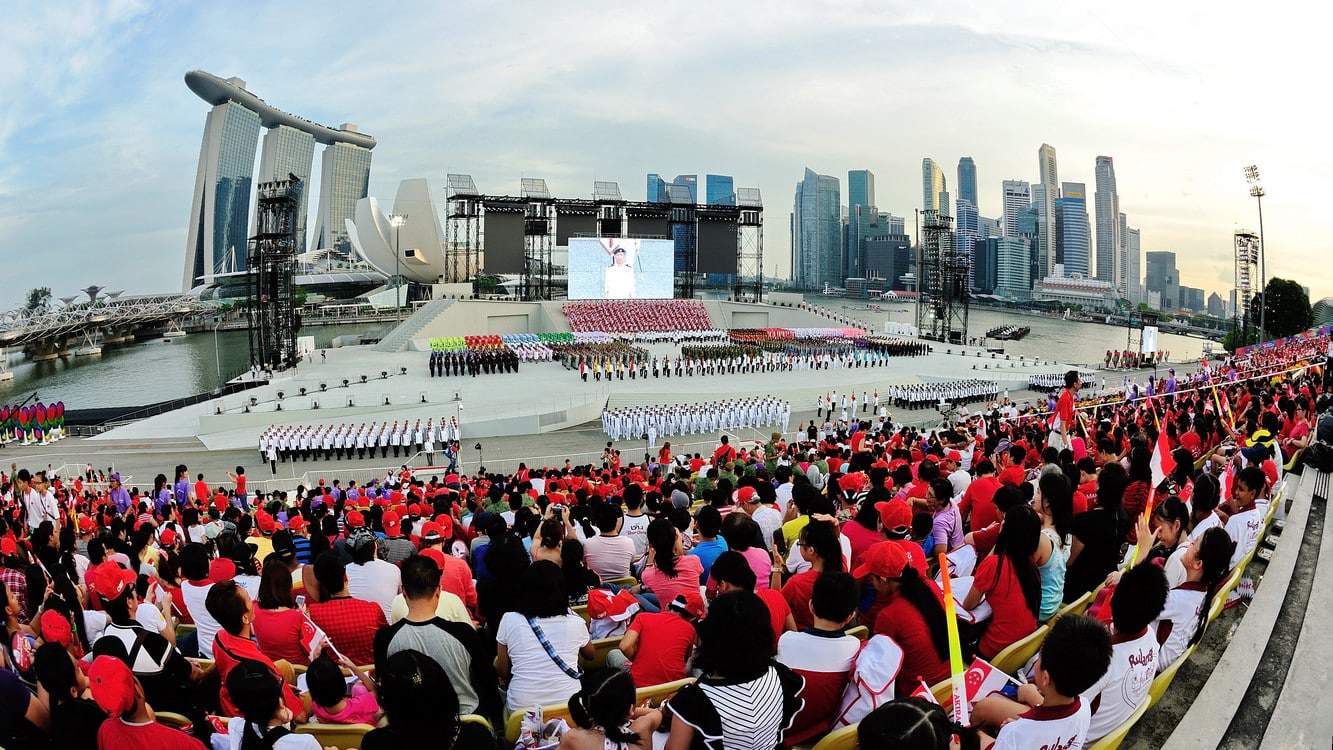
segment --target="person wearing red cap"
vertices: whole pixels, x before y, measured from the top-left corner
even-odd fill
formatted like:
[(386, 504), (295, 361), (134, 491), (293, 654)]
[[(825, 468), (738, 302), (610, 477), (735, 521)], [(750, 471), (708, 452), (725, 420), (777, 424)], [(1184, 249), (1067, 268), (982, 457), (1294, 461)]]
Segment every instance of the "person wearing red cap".
[(395, 565), (399, 565), (410, 556), (416, 552), (416, 546), (403, 536), (401, 515), (396, 510), (386, 510), (381, 517), (381, 523), (385, 538), (383, 545), (385, 562)]
[(450, 516), (440, 515), (436, 520), (423, 524), (421, 533), (422, 551), (436, 550), (441, 555), (437, 562), (441, 569), (441, 589), (457, 596), (472, 614), (477, 611), (477, 593), (471, 567), (464, 561), (444, 551), (443, 544), (453, 535), (453, 520)]
[(875, 617), (872, 633), (889, 636), (904, 651), (903, 662), (896, 683), (897, 696), (903, 697), (911, 694), (923, 679), (929, 685), (950, 676), (945, 612), (942, 601), (943, 594), (931, 579), (921, 577), (909, 562), (904, 550), (893, 541), (885, 541), (875, 545), (864, 554), (862, 564), (853, 571), (853, 576), (860, 580), (868, 580), (876, 591), (886, 602)]
[[(282, 680), (282, 674), (278, 665), (262, 652), (253, 638), (253, 604), (247, 591), (233, 581), (222, 581), (213, 586), (207, 597), (207, 605), (210, 613), (222, 626), (217, 635), (214, 644), (215, 666), (223, 685), (218, 697), (222, 709), (227, 715), (236, 716), (241, 714), (229, 693), (227, 677), (233, 668), (246, 661), (257, 662), (267, 668), (277, 679)], [(283, 701), (294, 716), (303, 717), (305, 712), (303, 703), (291, 686), (284, 682), (282, 687)], [(284, 663), (284, 669), (290, 670)]]
[(117, 658), (103, 655), (96, 657), (87, 671), (89, 688), (96, 703), (109, 716), (98, 731), (98, 750), (141, 750), (146, 747), (155, 750), (204, 750), (204, 745), (188, 734), (157, 722), (153, 710), (146, 699), (144, 689), (129, 668)]

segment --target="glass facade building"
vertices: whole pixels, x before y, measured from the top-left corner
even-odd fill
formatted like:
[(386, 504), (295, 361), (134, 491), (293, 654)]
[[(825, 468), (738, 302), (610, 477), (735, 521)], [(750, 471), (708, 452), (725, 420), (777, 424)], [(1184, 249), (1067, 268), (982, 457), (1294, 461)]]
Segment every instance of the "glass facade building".
[(729, 176), (708, 174), (705, 179), (706, 204), (711, 205), (736, 205), (736, 200), (733, 177)]
[(198, 166), (189, 227), (183, 288), (187, 290), (203, 284), (212, 284), (216, 275), (244, 271), (247, 267), (249, 213), (254, 171), (254, 158), (261, 125), (261, 115), (235, 102), (226, 101), (213, 107), (207, 118)]
[(792, 227), (792, 258), (793, 280), (798, 287), (806, 289), (822, 289), (825, 284), (840, 285), (844, 281), (840, 277), (842, 255), (839, 180), (835, 177), (818, 174), (807, 168), (803, 179), (796, 185)]
[(995, 239), (996, 248), (995, 261), (995, 282), (993, 293), (1013, 300), (1026, 300), (1030, 295), (1032, 284), (1033, 253), (1031, 249), (1031, 240), (1027, 237)]
[(1123, 265), (1120, 256), (1122, 246), (1119, 234), (1119, 202), (1113, 160), (1107, 156), (1097, 156), (1095, 164), (1095, 194), (1094, 198), (1095, 214), (1096, 254), (1095, 272), (1098, 279), (1111, 283), (1121, 297), (1126, 297), (1126, 288), (1122, 273)]
[(307, 221), (309, 186), (315, 142), (312, 134), (284, 125), (280, 125), (266, 131), (262, 142), (258, 183), (289, 179), (288, 175), (294, 175), (302, 181), (297, 216), (297, 239), (296, 246), (299, 250), (305, 250)]
[(968, 200), (974, 207), (978, 207), (976, 168), (972, 157), (961, 157), (957, 167), (957, 178), (958, 182), (957, 191), (959, 199)]
[(655, 173), (648, 173), (646, 181), (646, 202), (665, 202), (668, 200), (667, 189), (667, 182)]
[(347, 236), (345, 220), (354, 218), (356, 201), (367, 196), (371, 154), (369, 149), (347, 143), (334, 143), (326, 146), (322, 157), (321, 186), (315, 238), (316, 249), (329, 249), (335, 257), (352, 258), (351, 243)]
[(946, 183), (944, 175), (938, 164), (932, 159), (927, 157), (922, 159), (922, 210), (936, 210), (947, 214), (950, 209), (946, 206), (941, 205), (941, 195), (946, 189)]
[(1084, 184), (1080, 183), (1064, 182), (1061, 188), (1062, 196), (1056, 200), (1056, 212), (1059, 261), (1064, 266), (1064, 275), (1069, 276), (1077, 274), (1088, 278), (1090, 271), (1091, 239)]

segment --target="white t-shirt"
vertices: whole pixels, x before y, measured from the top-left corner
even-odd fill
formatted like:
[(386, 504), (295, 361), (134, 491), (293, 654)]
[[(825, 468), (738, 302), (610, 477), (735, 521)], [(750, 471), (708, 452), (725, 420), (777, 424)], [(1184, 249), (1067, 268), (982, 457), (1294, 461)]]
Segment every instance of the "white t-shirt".
[(782, 527), (784, 515), (771, 505), (761, 504), (751, 517), (760, 528), (766, 549), (771, 549), (773, 542), (773, 533)]
[(239, 574), (233, 577), (237, 585), (245, 589), (250, 596), (252, 600), (257, 600), (259, 596), (261, 581), (261, 577), (256, 575), (241, 575)]
[(1263, 523), (1263, 516), (1266, 506), (1256, 505), (1253, 509), (1232, 515), (1225, 524), (1225, 528), (1231, 538), (1236, 545), (1230, 563), (1230, 568), (1234, 570), (1244, 556), (1254, 549), (1257, 543), (1258, 534)]
[(135, 612), (134, 619), (148, 631), (154, 633), (162, 633), (166, 626), (166, 622), (157, 606), (147, 602), (140, 602)]
[(1221, 517), (1215, 512), (1211, 512), (1206, 518), (1199, 522), (1189, 535), (1189, 539), (1192, 541), (1202, 536), (1209, 528), (1218, 527), (1222, 525)]
[(642, 557), (647, 550), (648, 545), (647, 536), (647, 529), (651, 519), (646, 513), (638, 516), (624, 515), (621, 534), (631, 539), (634, 543), (637, 557)]
[(213, 584), (197, 585), (187, 580), (181, 583), (182, 596), (188, 613), (195, 623), (200, 657), (213, 659), (213, 641), (219, 629), (220, 625), (207, 610), (205, 603), (207, 595), (211, 589)]
[[(521, 711), (536, 705), (546, 705), (564, 703), (581, 688), (579, 680), (568, 676), (550, 657), (535, 636), (525, 617), (516, 612), (507, 612), (503, 616), (498, 627), (496, 641), (506, 646), (511, 664), (511, 677), (506, 696), (507, 706), (510, 711)], [(571, 668), (578, 669), (578, 650), (590, 641), (587, 625), (581, 617), (571, 612), (559, 617), (540, 618), (535, 621), (556, 654)]]
[(401, 573), (398, 567), (383, 560), (374, 559), (362, 565), (353, 563), (346, 566), (349, 593), (353, 598), (373, 602), (380, 606), (387, 622), (390, 616), (393, 601), (401, 586)]
[(109, 617), (102, 611), (86, 609), (82, 611), (84, 628), (87, 635), (88, 642), (92, 644), (104, 634), (104, 631), (109, 622)]
[[(792, 574), (798, 574), (811, 569), (813, 565), (804, 559), (801, 553), (799, 544), (792, 544), (785, 562), (786, 569)], [(839, 542), (843, 557), (844, 570), (850, 570), (851, 544), (847, 536), (839, 534)]]
[(1158, 619), (1149, 629), (1160, 636), (1162, 629), (1168, 629), (1166, 637), (1160, 646), (1158, 662), (1158, 671), (1163, 671), (1185, 652), (1197, 628), (1206, 593), (1202, 584), (1197, 582), (1186, 582), (1180, 586), (1169, 590), (1164, 608)]
[[(238, 750), (241, 746), (245, 722), (245, 718), (235, 717), (228, 720), (226, 733), (215, 733), (211, 735), (211, 744), (212, 750)], [(276, 741), (273, 746), (274, 750), (324, 750), (315, 735), (305, 734), (298, 734), (294, 732), (283, 736)]]
[(1073, 702), (1064, 706), (1049, 708), (1039, 707), (1030, 709), (1002, 727), (997, 735), (991, 750), (1030, 750), (1034, 748), (1058, 748), (1070, 750), (1080, 750), (1085, 746), (1091, 715), (1090, 710), (1085, 702), (1077, 698)]
[(584, 542), (586, 566), (605, 582), (630, 575), (630, 567), (635, 555), (634, 541), (623, 535), (609, 536), (599, 535)]
[(1147, 696), (1150, 685), (1156, 674), (1159, 648), (1153, 628), (1145, 628), (1142, 634), (1133, 639), (1113, 644), (1113, 653), (1109, 669), (1096, 684), (1082, 693), (1081, 699), (1094, 709), (1085, 741), (1090, 742), (1105, 736), (1129, 718)]
[(961, 467), (950, 474), (947, 477), (953, 489), (953, 496), (952, 498), (955, 503), (959, 502), (970, 485), (972, 478), (968, 472)]
[(777, 508), (780, 512), (785, 514), (787, 505), (791, 500), (794, 484), (789, 481), (778, 486), (775, 491)]

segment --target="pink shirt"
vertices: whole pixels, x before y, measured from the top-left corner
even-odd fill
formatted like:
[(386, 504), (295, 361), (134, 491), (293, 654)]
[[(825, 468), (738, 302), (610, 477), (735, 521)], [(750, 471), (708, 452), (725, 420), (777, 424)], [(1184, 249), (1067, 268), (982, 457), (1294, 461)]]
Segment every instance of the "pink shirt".
[(585, 563), (590, 570), (598, 574), (603, 582), (630, 576), (630, 567), (636, 553), (636, 549), (633, 540), (624, 535), (610, 536), (600, 535), (589, 539), (584, 543)]
[(773, 562), (770, 553), (762, 547), (751, 547), (741, 552), (756, 575), (756, 590), (769, 588), (771, 574)]
[(677, 558), (675, 565), (676, 569), (676, 576), (667, 576), (652, 563), (643, 570), (642, 578), (644, 585), (656, 594), (660, 603), (664, 608), (678, 595), (690, 590), (698, 593), (699, 580), (703, 573), (702, 562), (698, 557), (688, 555)]
[(357, 684), (352, 687), (351, 695), (347, 699), (343, 709), (335, 714), (317, 704), (312, 704), (313, 712), (316, 718), (322, 723), (347, 724), (366, 724), (375, 725), (378, 719), (379, 708), (376, 697), (372, 694), (361, 684)]

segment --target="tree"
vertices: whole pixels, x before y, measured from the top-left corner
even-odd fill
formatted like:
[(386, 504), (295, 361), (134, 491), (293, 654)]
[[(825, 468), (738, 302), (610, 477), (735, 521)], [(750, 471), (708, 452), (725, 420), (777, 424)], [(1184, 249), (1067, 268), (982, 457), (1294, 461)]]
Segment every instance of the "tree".
[(51, 295), (51, 291), (49, 287), (39, 287), (28, 290), (24, 310), (30, 313), (38, 313), (47, 311), (50, 307)]
[(1274, 277), (1267, 284), (1263, 300), (1265, 313), (1264, 327), (1266, 337), (1270, 339), (1290, 336), (1306, 330), (1312, 325), (1313, 315), (1308, 296), (1300, 284), (1295, 281)]

